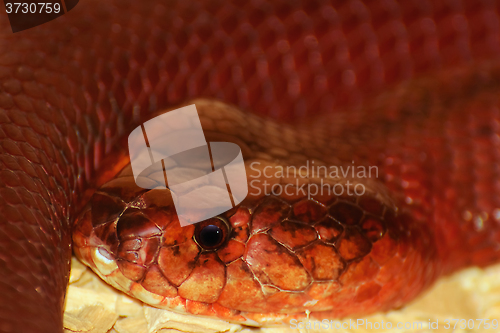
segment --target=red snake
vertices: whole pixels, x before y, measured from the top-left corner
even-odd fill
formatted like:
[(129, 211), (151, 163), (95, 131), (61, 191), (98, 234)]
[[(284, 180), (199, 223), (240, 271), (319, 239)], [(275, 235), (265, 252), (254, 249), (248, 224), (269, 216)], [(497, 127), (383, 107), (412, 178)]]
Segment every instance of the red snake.
[[(110, 274), (126, 276), (121, 288), (133, 294), (137, 289), (161, 295), (162, 306), (244, 322), (271, 322), (302, 316), (309, 310), (313, 318), (337, 318), (400, 307), (441, 276), (468, 265), (486, 266), (500, 258), (500, 205), (498, 193), (499, 99), (500, 16), (495, 1), (247, 1), (164, 1), (84, 1), (59, 19), (13, 35), (4, 14), (1, 19), (0, 56), (0, 332), (60, 332), (71, 253), (71, 228), (81, 212), (73, 239), (83, 260), (93, 262), (89, 246), (100, 246), (102, 256), (117, 259), (119, 269)], [(299, 120), (298, 130), (250, 116), (222, 103), (203, 100), (196, 102), (208, 140), (233, 141), (241, 145), (245, 157), (272, 165), (299, 164), (309, 159), (337, 165), (376, 165), (379, 169), (378, 179), (365, 184), (369, 191), (362, 197), (285, 198), (281, 196), (253, 197), (215, 221), (223, 232), (221, 243), (205, 249), (199, 236), (205, 225), (199, 224), (179, 232), (169, 210), (149, 192), (141, 192), (123, 180), (130, 178), (126, 169), (115, 179), (127, 160), (126, 138), (132, 129), (157, 112), (180, 105), (195, 97), (212, 97), (277, 121)], [(116, 214), (126, 218), (107, 224)]]

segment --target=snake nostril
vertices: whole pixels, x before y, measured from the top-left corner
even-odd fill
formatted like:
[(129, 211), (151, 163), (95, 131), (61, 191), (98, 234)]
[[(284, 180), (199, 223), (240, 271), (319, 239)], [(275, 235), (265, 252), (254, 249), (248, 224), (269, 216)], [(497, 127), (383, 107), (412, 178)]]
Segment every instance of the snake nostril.
[(214, 250), (216, 249), (225, 242), (228, 232), (228, 226), (226, 221), (221, 218), (212, 218), (205, 221), (198, 223), (196, 227), (195, 240), (203, 249), (208, 250)]

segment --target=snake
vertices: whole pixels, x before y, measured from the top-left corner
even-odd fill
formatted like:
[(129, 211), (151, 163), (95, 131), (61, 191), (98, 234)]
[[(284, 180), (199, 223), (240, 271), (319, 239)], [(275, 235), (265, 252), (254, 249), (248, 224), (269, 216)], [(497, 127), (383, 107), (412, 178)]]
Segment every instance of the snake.
[[(62, 318), (72, 251), (108, 283), (154, 306), (251, 325), (282, 324), (294, 318), (343, 318), (403, 307), (442, 276), (468, 266), (486, 266), (500, 259), (499, 147), (500, 129), (500, 20), (497, 1), (345, 0), (151, 1), (85, 0), (59, 18), (22, 32), (12, 33), (6, 15), (0, 18), (0, 332), (62, 332)], [(248, 196), (232, 209), (201, 222), (181, 227), (172, 204), (174, 195), (165, 187), (140, 188), (134, 181), (126, 139), (132, 130), (156, 116), (194, 103), (207, 141), (233, 142), (241, 149), (250, 186)], [(176, 164), (170, 168), (198, 175), (196, 166)], [(159, 185), (158, 175), (150, 174), (147, 181)], [(374, 170), (369, 178), (363, 170)], [(313, 191), (325, 187), (333, 191)]]

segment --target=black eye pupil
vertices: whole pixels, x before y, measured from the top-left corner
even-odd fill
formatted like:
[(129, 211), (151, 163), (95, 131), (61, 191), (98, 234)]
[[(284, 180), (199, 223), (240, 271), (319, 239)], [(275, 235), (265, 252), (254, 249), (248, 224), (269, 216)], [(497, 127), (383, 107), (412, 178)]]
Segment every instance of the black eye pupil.
[(213, 247), (217, 245), (222, 241), (223, 233), (221, 229), (218, 226), (214, 225), (206, 225), (200, 232), (199, 236), (201, 242), (204, 246), (209, 247)]

